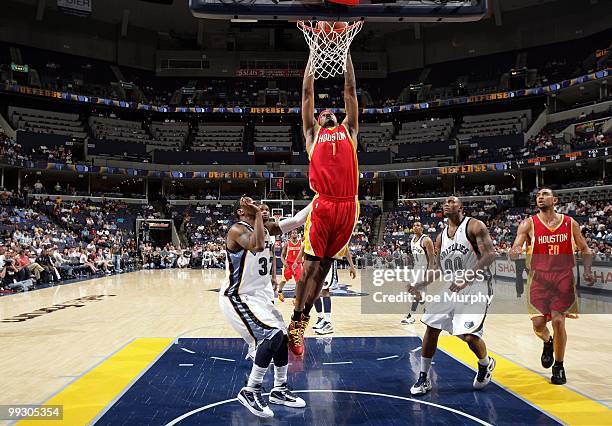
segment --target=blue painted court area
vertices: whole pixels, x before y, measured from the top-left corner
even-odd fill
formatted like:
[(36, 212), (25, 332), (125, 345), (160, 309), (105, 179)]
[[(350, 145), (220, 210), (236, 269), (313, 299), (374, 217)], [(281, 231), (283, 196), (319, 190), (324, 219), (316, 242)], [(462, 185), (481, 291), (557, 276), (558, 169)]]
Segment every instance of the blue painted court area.
[[(363, 425), (415, 425), (426, 424), (449, 425), (472, 424), (558, 424), (553, 419), (495, 384), (491, 384), (483, 391), (472, 391), (473, 371), (439, 350), (435, 356), (431, 374), (434, 389), (425, 397), (411, 398), (409, 390), (418, 376), (421, 339), (413, 337), (308, 338), (305, 360), (290, 359), (289, 383), (308, 402), (305, 410), (270, 405), (276, 416), (271, 420), (261, 420), (253, 416), (234, 399), (250, 372), (251, 363), (245, 360), (246, 346), (241, 339), (181, 339), (162, 355), (98, 421), (96, 425), (164, 425), (183, 418), (172, 424), (187, 425), (206, 424), (233, 425), (255, 424), (320, 425), (358, 424)], [(272, 369), (270, 368), (263, 386), (269, 391), (272, 384)]]

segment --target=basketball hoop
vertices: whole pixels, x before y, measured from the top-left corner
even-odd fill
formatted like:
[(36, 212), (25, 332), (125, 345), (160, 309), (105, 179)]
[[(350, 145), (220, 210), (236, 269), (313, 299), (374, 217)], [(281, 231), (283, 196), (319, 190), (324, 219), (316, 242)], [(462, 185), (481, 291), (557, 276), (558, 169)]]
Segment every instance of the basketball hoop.
[(351, 22), (315, 21), (298, 21), (297, 25), (303, 33), (310, 50), (312, 58), (310, 68), (305, 71), (316, 79), (321, 78), (328, 78), (343, 74), (346, 70), (346, 65), (349, 49), (353, 39), (361, 29), (363, 25), (363, 20)]

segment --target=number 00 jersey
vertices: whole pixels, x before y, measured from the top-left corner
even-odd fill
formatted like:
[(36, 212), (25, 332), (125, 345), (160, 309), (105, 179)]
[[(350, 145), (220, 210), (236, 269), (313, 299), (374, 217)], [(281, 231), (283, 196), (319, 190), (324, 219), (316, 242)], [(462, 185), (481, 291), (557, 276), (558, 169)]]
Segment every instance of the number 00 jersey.
[(440, 262), (442, 270), (455, 273), (461, 271), (461, 273), (466, 270), (474, 270), (477, 264), (480, 255), (477, 251), (476, 243), (469, 240), (467, 233), (467, 229), (469, 222), (472, 218), (466, 216), (459, 225), (452, 240), (448, 235), (448, 225), (443, 229), (440, 256)]
[[(273, 244), (267, 230), (265, 232), (265, 246), (263, 251), (255, 253), (242, 249), (234, 252), (226, 247), (227, 256), (226, 259), (226, 277), (222, 283), (220, 289), (220, 294), (227, 296), (247, 294), (254, 294), (262, 292), (268, 293), (271, 285), (270, 279), (271, 275), (272, 259), (272, 248)], [(254, 231), (253, 227), (246, 222), (240, 221), (239, 224), (241, 224), (251, 231)]]

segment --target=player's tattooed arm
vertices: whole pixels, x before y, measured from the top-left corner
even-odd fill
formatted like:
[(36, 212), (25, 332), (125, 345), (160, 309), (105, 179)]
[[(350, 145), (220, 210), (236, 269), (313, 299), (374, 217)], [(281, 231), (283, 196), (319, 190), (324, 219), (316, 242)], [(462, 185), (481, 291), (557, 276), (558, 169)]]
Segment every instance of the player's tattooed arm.
[(344, 123), (348, 128), (354, 143), (357, 143), (356, 137), (359, 130), (358, 116), (359, 112), (358, 102), (356, 92), (356, 82), (353, 64), (350, 53), (349, 53), (347, 57), (344, 88), (344, 97), (346, 116), (344, 120)]
[(511, 249), (509, 250), (508, 255), (511, 260), (515, 260), (519, 258), (523, 252), (523, 245), (529, 242), (532, 219), (528, 218), (522, 221), (519, 226), (517, 231), (517, 235)]
[(581, 255), (583, 264), (583, 277), (589, 286), (593, 285), (596, 281), (591, 268), (592, 267), (593, 255), (591, 250), (588, 246), (587, 242), (580, 228), (580, 226), (576, 220), (572, 219), (572, 232), (574, 241), (576, 248)]
[(474, 269), (476, 271), (480, 271), (489, 266), (495, 261), (496, 255), (495, 247), (485, 224), (479, 220), (471, 220), (467, 231), (469, 236), (470, 232), (474, 236), (481, 256)]

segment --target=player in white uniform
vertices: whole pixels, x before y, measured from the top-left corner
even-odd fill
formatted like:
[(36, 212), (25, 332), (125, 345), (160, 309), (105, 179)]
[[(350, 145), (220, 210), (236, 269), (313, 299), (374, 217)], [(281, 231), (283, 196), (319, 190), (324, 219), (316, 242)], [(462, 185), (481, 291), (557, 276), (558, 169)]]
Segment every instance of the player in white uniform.
[[(410, 242), (413, 261), (413, 269), (416, 281), (414, 284), (416, 291), (430, 283), (431, 278), (427, 273), (428, 270), (434, 269), (435, 265), (434, 258), (434, 246), (431, 238), (423, 233), (423, 226), (419, 221), (413, 223), (413, 229), (414, 235)], [(419, 303), (419, 299), (415, 298), (406, 317), (400, 323), (407, 325), (413, 324), (415, 320), (412, 314), (415, 313)]]
[(262, 384), (264, 376), (272, 360), (274, 360), (274, 386), (269, 397), (269, 402), (298, 408), (306, 406), (304, 400), (293, 394), (287, 384), (288, 347), (287, 329), (280, 312), (274, 307), (270, 293), (271, 245), (268, 232), (265, 227), (262, 212), (249, 197), (242, 197), (235, 210), (240, 220), (229, 229), (226, 239), (226, 278), (220, 287), (219, 300), (221, 311), (232, 326), (249, 345), (249, 349), (254, 351), (254, 363), (246, 385), (241, 389), (236, 399), (258, 417), (273, 417), (273, 413), (262, 397)]
[[(422, 395), (432, 389), (428, 374), (437, 346), (439, 333), (443, 330), (464, 340), (478, 359), (478, 372), (473, 382), (474, 389), (482, 389), (490, 382), (495, 363), (494, 359), (488, 356), (486, 345), (482, 338), (483, 326), (491, 294), (489, 265), (495, 260), (495, 252), (489, 232), (483, 222), (464, 215), (462, 202), (456, 197), (452, 196), (446, 199), (443, 206), (444, 214), (448, 219), (448, 224), (436, 238), (435, 247), (443, 277), (452, 277), (451, 286), (441, 293), (442, 300), (438, 303), (427, 304), (421, 321), (428, 326), (422, 343), (421, 368), (419, 379), (411, 389), (412, 395)], [(448, 300), (451, 296), (461, 297), (470, 296), (478, 296), (478, 301)]]

